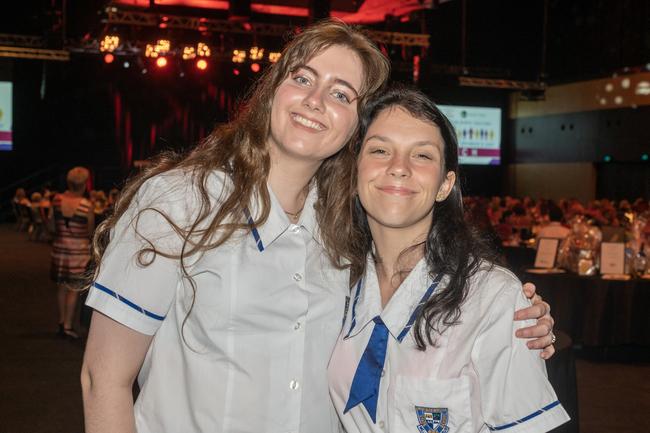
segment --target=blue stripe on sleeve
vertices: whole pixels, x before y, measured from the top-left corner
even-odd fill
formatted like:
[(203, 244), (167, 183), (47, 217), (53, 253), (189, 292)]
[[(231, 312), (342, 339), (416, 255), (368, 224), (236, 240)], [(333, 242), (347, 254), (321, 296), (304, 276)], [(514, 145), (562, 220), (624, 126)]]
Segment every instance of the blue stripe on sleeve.
[(92, 286), (112, 296), (137, 311), (153, 319), (161, 321), (165, 319), (165, 316), (160, 316), (156, 314), (144, 309), (138, 305), (134, 303), (128, 299), (120, 295), (108, 288), (96, 282), (92, 282)]
[(488, 425), (489, 430), (494, 431), (498, 431), (507, 429), (527, 421), (536, 417), (547, 411), (560, 404), (560, 401), (556, 401), (518, 420), (511, 423), (499, 426), (492, 426)]

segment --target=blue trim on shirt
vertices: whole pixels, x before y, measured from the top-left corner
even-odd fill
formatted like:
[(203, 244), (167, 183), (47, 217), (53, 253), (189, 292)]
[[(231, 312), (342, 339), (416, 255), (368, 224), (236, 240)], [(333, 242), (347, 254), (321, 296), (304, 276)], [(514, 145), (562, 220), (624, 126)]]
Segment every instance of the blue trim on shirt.
[(262, 241), (258, 231), (254, 224), (254, 221), (248, 210), (249, 209), (245, 209), (245, 216), (247, 217), (248, 223), (251, 227), (251, 231), (255, 241), (258, 249), (261, 253), (265, 248)]
[(422, 307), (427, 301), (436, 289), (443, 275), (444, 274), (439, 273), (436, 277), (423, 296), (419, 304), (417, 305), (405, 327), (402, 331), (396, 339), (401, 343), (408, 333), (410, 329), (413, 325)]
[(511, 423), (495, 427), (488, 425), (489, 430), (494, 431), (504, 430), (512, 427), (527, 421), (538, 416), (552, 408), (561, 404), (559, 401), (556, 401), (518, 420)]
[(135, 310), (153, 319), (161, 321), (165, 319), (165, 316), (160, 316), (156, 314), (144, 309), (138, 305), (120, 295), (108, 288), (96, 282), (92, 282), (92, 286), (114, 297)]
[(343, 338), (348, 338), (352, 332), (355, 326), (356, 322), (356, 308), (357, 302), (360, 296), (361, 285), (362, 283), (362, 278), (360, 278), (357, 284), (356, 293), (355, 291), (355, 296), (352, 308), (352, 312), (351, 323), (349, 331), (345, 337)]

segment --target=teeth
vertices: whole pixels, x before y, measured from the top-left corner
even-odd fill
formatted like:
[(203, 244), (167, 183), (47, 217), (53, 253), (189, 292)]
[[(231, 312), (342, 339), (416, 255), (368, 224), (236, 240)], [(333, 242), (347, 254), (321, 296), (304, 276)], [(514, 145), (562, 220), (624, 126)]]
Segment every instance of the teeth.
[(294, 120), (301, 124), (301, 125), (317, 130), (324, 130), (324, 127), (320, 124), (316, 122), (311, 121), (297, 114), (293, 114), (292, 116)]

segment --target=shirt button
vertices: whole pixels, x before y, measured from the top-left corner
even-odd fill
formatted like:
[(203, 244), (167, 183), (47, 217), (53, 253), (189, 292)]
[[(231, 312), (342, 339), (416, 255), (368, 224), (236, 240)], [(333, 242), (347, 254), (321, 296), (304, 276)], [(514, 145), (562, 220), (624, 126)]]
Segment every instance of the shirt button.
[(296, 322), (294, 326), (294, 330), (298, 330), (300, 329), (302, 325), (301, 326), (301, 322)]
[(290, 228), (290, 232), (296, 234), (294, 233), (299, 233), (300, 231), (300, 226), (294, 225)]
[(289, 388), (293, 390), (297, 390), (299, 387), (299, 382), (296, 380), (291, 380), (289, 384)]
[(301, 281), (302, 279), (302, 275), (300, 273), (296, 273), (293, 275), (293, 279), (297, 282)]

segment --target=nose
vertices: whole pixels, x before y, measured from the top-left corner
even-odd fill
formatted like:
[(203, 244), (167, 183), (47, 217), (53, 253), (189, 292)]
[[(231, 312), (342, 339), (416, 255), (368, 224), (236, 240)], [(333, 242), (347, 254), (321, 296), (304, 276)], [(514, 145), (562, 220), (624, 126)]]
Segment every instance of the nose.
[(319, 88), (318, 86), (314, 86), (305, 96), (303, 101), (303, 105), (311, 110), (317, 111), (323, 113), (325, 108), (323, 99), (324, 93), (324, 89)]
[(410, 176), (411, 172), (410, 167), (408, 163), (408, 156), (406, 155), (395, 154), (391, 159), (388, 168), (388, 174), (393, 177), (400, 178), (405, 178)]

